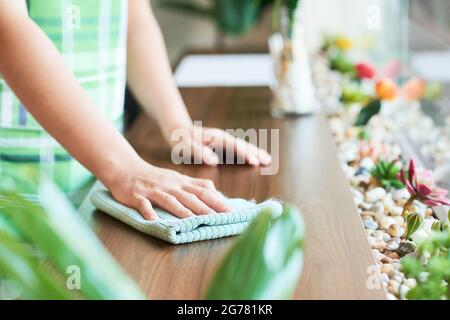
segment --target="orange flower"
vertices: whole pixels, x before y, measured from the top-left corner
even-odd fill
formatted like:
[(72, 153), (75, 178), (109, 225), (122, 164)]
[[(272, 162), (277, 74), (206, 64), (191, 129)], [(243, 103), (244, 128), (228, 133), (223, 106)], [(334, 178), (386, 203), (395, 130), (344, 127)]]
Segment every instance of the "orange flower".
[(412, 101), (413, 100), (418, 100), (422, 98), (425, 92), (425, 81), (419, 78), (415, 77), (409, 80), (403, 85), (402, 90), (402, 96), (404, 99)]
[(398, 91), (399, 91), (398, 87), (394, 81), (388, 78), (378, 80), (375, 87), (376, 93), (379, 99), (384, 100), (391, 100), (395, 99), (398, 95)]

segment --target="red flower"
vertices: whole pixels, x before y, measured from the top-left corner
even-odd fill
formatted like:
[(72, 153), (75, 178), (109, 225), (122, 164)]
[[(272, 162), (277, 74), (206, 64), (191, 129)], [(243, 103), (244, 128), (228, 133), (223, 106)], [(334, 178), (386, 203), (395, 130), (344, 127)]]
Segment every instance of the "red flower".
[(376, 71), (375, 67), (371, 64), (367, 62), (363, 62), (359, 63), (355, 66), (358, 78), (361, 79), (371, 79), (375, 76), (376, 72)]
[(446, 198), (448, 191), (444, 189), (440, 188), (433, 187), (431, 176), (429, 171), (425, 171), (421, 174), (417, 174), (414, 161), (411, 159), (408, 170), (406, 173), (403, 168), (400, 172), (399, 178), (406, 187), (412, 198), (421, 202), (429, 206), (450, 205), (450, 199)]

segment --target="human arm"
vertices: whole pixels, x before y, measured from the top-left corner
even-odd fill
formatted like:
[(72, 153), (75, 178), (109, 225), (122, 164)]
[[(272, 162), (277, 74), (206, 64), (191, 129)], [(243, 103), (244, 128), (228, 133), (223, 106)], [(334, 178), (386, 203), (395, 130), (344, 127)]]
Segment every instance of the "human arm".
[(207, 145), (217, 148), (224, 146), (233, 150), (237, 156), (242, 158), (252, 165), (269, 165), (271, 161), (270, 155), (265, 151), (234, 137), (222, 130), (213, 128), (202, 128), (194, 126), (175, 83), (161, 32), (148, 0), (129, 1), (129, 16), (127, 80), (132, 92), (146, 112), (152, 116), (158, 123), (168, 143), (172, 145), (171, 136), (174, 130), (182, 128), (190, 132), (190, 138), (184, 141), (194, 157), (208, 164), (214, 165), (218, 163), (218, 158)]
[(109, 189), (116, 200), (138, 210), (146, 219), (157, 218), (151, 204), (153, 203), (181, 217), (207, 213), (213, 210), (222, 212), (230, 209), (223, 202), (210, 181), (191, 178), (172, 171), (155, 167), (143, 161), (119, 132), (104, 117), (93, 104), (88, 95), (82, 88), (56, 48), (48, 38), (28, 16), (25, 1), (9, 0), (1, 0), (0, 5), (0, 73), (22, 103), (40, 124), (73, 156), (89, 170)]

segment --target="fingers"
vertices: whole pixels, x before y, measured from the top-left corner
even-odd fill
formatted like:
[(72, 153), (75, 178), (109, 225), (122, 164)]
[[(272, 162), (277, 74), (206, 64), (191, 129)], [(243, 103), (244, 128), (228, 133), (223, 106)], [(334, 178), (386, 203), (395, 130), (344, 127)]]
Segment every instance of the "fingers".
[(136, 203), (135, 207), (144, 218), (146, 220), (156, 220), (159, 218), (152, 206), (152, 205), (149, 200), (144, 197), (140, 196), (139, 195), (136, 199)]
[(258, 157), (260, 161), (261, 165), (265, 166), (269, 166), (271, 164), (272, 160), (272, 158), (270, 154), (266, 151), (264, 149), (258, 148)]
[(193, 194), (210, 208), (219, 213), (229, 212), (233, 209), (229, 205), (225, 203), (224, 199), (216, 192), (209, 189), (193, 185), (185, 186), (185, 191), (189, 192)]
[(254, 145), (236, 137), (232, 135), (228, 134), (225, 139), (226, 148), (234, 151), (238, 157), (245, 160), (248, 164), (256, 166), (261, 165), (265, 166), (270, 165), (271, 161), (271, 155), (264, 150), (259, 148)]
[(158, 190), (152, 190), (149, 194), (148, 198), (155, 204), (159, 207), (167, 211), (180, 218), (185, 218), (194, 216), (194, 213), (183, 205), (176, 197), (168, 193)]
[(213, 181), (207, 179), (191, 178), (190, 179), (191, 183), (195, 185), (209, 189), (213, 191), (216, 191), (215, 185), (214, 185)]
[(201, 201), (193, 194), (182, 190), (174, 190), (170, 192), (170, 193), (177, 198), (178, 201), (183, 205), (194, 213), (198, 215), (202, 215), (216, 213), (216, 212)]

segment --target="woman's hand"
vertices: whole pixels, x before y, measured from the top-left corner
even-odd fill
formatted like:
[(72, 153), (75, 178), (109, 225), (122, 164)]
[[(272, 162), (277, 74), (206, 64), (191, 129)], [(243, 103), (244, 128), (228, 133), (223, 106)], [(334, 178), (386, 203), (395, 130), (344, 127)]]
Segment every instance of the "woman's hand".
[(232, 208), (225, 203), (222, 196), (217, 192), (212, 181), (208, 180), (189, 177), (178, 173), (174, 171), (153, 166), (141, 160), (137, 165), (130, 165), (124, 170), (122, 174), (116, 175), (114, 180), (106, 184), (106, 186), (117, 201), (136, 210), (147, 220), (155, 220), (159, 218), (154, 210), (153, 206), (157, 206), (180, 218), (184, 218), (204, 214), (229, 212)]
[(219, 158), (213, 149), (217, 150), (222, 149), (228, 153), (234, 154), (237, 158), (242, 159), (247, 163), (251, 165), (258, 166), (258, 165), (267, 166), (271, 164), (271, 157), (269, 153), (262, 149), (230, 134), (225, 131), (220, 129), (197, 126), (194, 126), (190, 129), (177, 129), (180, 130), (187, 130), (188, 134), (182, 136), (182, 141), (174, 141), (169, 138), (171, 144), (177, 144), (181, 142), (182, 150), (190, 150), (190, 151), (193, 158), (209, 165), (215, 165), (219, 164)]

